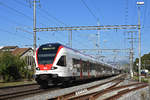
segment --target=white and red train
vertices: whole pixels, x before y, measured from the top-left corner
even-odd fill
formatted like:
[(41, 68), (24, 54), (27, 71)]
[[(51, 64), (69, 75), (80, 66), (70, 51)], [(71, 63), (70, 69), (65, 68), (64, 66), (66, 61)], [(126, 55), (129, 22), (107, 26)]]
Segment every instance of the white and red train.
[(116, 69), (112, 66), (103, 62), (100, 62), (92, 57), (87, 55), (85, 55), (76, 50), (69, 48), (61, 44), (57, 43), (49, 43), (47, 44), (42, 45), (37, 49), (36, 54), (36, 72), (35, 74), (37, 83), (43, 87), (47, 87), (50, 84), (56, 84), (69, 82), (79, 80), (95, 78), (107, 76), (115, 75), (120, 73), (120, 70)]

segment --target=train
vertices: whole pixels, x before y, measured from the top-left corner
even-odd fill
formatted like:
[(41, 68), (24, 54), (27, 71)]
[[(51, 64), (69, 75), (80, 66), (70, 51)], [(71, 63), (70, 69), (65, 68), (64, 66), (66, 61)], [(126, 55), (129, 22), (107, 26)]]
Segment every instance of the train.
[(39, 46), (39, 47), (36, 51), (35, 61), (36, 63), (35, 79), (38, 84), (43, 88), (45, 88), (49, 86), (51, 84), (57, 85), (60, 84), (65, 84), (76, 81), (81, 80), (91, 79), (96, 78), (102, 77), (115, 75), (120, 74), (120, 70), (115, 68), (111, 65), (98, 60), (91, 56), (84, 54), (79, 51), (68, 47), (59, 43), (49, 43)]

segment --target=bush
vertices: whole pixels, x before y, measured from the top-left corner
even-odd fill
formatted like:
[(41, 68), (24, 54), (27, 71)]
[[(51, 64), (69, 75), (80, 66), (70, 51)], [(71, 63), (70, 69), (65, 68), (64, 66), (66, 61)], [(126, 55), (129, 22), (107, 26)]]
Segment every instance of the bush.
[(26, 64), (25, 64), (24, 60), (20, 59), (20, 58), (19, 56), (15, 56), (13, 55), (9, 52), (3, 52), (5, 53), (1, 54), (0, 59), (0, 75), (2, 75), (2, 77), (5, 82), (13, 81), (22, 80), (20, 79), (25, 78), (26, 75), (24, 74), (27, 74), (28, 70), (25, 68)]

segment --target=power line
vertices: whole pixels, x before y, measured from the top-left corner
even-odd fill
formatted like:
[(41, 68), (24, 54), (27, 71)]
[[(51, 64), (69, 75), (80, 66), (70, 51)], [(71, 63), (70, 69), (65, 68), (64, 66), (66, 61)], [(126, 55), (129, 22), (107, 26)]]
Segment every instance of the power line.
[(125, 24), (128, 24), (128, 11), (129, 13), (128, 9), (129, 10), (128, 6), (129, 6), (128, 0), (126, 0), (126, 4), (125, 11)]
[[(42, 8), (40, 8), (40, 11), (44, 13), (49, 17), (53, 19), (57, 22), (65, 26), (71, 26), (69, 25), (58, 19), (58, 18), (51, 14), (46, 10)], [(78, 43), (83, 44), (82, 42), (80, 42)], [(77, 30), (75, 31), (79, 33), (81, 33), (77, 31)], [(76, 38), (77, 42), (79, 41), (77, 40)], [(79, 37), (80, 37), (80, 36), (79, 35)], [(70, 40), (69, 39), (69, 41), (70, 41)], [(87, 46), (88, 45), (86, 45), (86, 46)], [(85, 44), (84, 44), (84, 45), (85, 45)]]
[(93, 1), (92, 3), (93, 7), (93, 9), (94, 7), (97, 13), (98, 13), (99, 17), (103, 17), (101, 10), (101, 9), (96, 7), (95, 3), (93, 3), (94, 1), (93, 0), (90, 1)]
[[(16, 46), (17, 44), (21, 46), (23, 45), (23, 42), (25, 42), (25, 40), (24, 39), (22, 39), (23, 37), (25, 38), (24, 36), (20, 36), (15, 34), (16, 34), (9, 31), (4, 30), (0, 29), (1, 30), (1, 32), (4, 32), (4, 34), (10, 34), (9, 36), (7, 36), (7, 38), (8, 40), (7, 41), (2, 41), (2, 42), (7, 42), (4, 44), (3, 45), (6, 45), (7, 44), (7, 45), (10, 45), (10, 44), (15, 43)], [(30, 38), (26, 37), (27, 41), (32, 40)], [(10, 37), (10, 39), (9, 38), (10, 35), (14, 36), (12, 38)], [(18, 40), (18, 37), (20, 37), (21, 40)], [(15, 38), (15, 42), (13, 42)], [(4, 37), (3, 37), (4, 38)], [(2, 39), (1, 39), (2, 40)], [(2, 44), (1, 44), (2, 45)]]
[[(8, 22), (14, 25), (14, 24), (19, 25), (27, 26), (25, 24), (19, 23), (15, 20), (9, 19), (8, 18), (10, 17), (2, 16), (2, 14), (0, 15), (2, 20), (3, 19), (7, 20), (7, 22)], [(2, 18), (2, 17), (3, 17), (4, 18)]]
[[(71, 26), (67, 24), (60, 20), (56, 17), (53, 15), (49, 13), (50, 12), (42, 8), (40, 8), (40, 11), (44, 13), (49, 17), (53, 19), (57, 22), (65, 26)], [(80, 43), (78, 39), (74, 39), (81, 44), (83, 44), (81, 41)], [(77, 31), (77, 30), (75, 31), (79, 33), (81, 33)], [(70, 35), (70, 32), (69, 33)], [(62, 34), (61, 33), (61, 35), (62, 35)], [(78, 35), (78, 34), (77, 33), (77, 35)], [(80, 37), (80, 36), (79, 35), (79, 37)], [(69, 39), (69, 41), (70, 41), (70, 40)], [(84, 45), (85, 45), (85, 44), (84, 43)], [(87, 46), (87, 45), (86, 44), (86, 46)]]
[(147, 10), (147, 5), (148, 1), (146, 0), (144, 0), (145, 4), (145, 6), (143, 7), (145, 7), (144, 11), (143, 20), (143, 28), (145, 23)]
[(53, 19), (59, 23), (63, 25), (68, 26), (68, 25), (61, 21), (57, 18), (51, 14), (46, 10), (42, 8), (43, 9), (39, 9), (46, 14)]
[[(47, 20), (48, 22), (52, 21), (46, 13), (45, 12), (46, 16), (42, 14), (39, 15), (43, 17), (42, 18), (48, 19)], [(37, 10), (39, 14), (40, 13), (42, 13), (39, 11), (44, 11), (40, 9), (41, 10)], [(56, 23), (55, 24), (58, 26), (61, 26)], [(53, 20), (53, 22), (54, 22), (54, 21)]]
[[(29, 40), (33, 40), (31, 38), (21, 35), (22, 34), (16, 35), (15, 33), (2, 29), (0, 29), (0, 31), (1, 31), (5, 32), (16, 37), (17, 36), (19, 36), (21, 38), (25, 38)], [(13, 34), (11, 34), (11, 33), (12, 33)]]
[[(46, 10), (42, 8), (37, 8), (40, 10), (36, 10), (40, 12), (39, 13), (41, 12), (46, 14), (48, 17), (44, 16), (45, 15), (39, 14), (41, 15), (49, 20), (49, 17), (56, 21), (57, 22), (63, 25), (68, 26), (68, 25), (61, 21), (53, 15), (51, 14)], [(77, 32), (78, 32), (78, 31), (77, 30)], [(61, 35), (62, 35), (62, 34), (61, 33)], [(63, 37), (64, 37), (64, 36), (63, 35)], [(82, 44), (82, 43), (81, 42), (81, 44)]]
[[(96, 20), (98, 24), (99, 26), (100, 24), (99, 18), (92, 12), (92, 11), (84, 1), (85, 0), (81, 0), (82, 2), (91, 14)], [(97, 40), (95, 38), (96, 42), (95, 47), (98, 48), (100, 48), (100, 30), (98, 30), (97, 37), (96, 36)], [(99, 56), (99, 51), (98, 54)]]
[(86, 1), (82, 0), (81, 1), (85, 6), (91, 14), (97, 21), (98, 19), (98, 18), (92, 11), (85, 2)]
[(33, 20), (33, 18), (17, 10), (13, 8), (8, 6), (5, 4), (1, 2), (0, 1), (0, 5), (1, 5), (17, 13), (24, 16), (25, 17), (30, 20)]
[[(16, 3), (23, 5), (26, 7), (28, 6), (25, 3), (22, 3), (22, 2), (15, 0)], [(41, 14), (41, 12), (38, 10), (37, 11), (39, 11), (41, 17), (42, 16), (42, 19), (43, 17), (49, 21), (50, 19), (42, 14)], [(38, 9), (41, 9), (41, 8), (38, 8)], [(28, 3), (29, 1), (27, 1)], [(30, 3), (31, 3), (31, 2)], [(30, 4), (31, 5), (31, 4)], [(30, 7), (31, 8), (31, 7)]]
[(13, 0), (17, 3), (23, 5), (27, 7), (27, 5), (25, 3), (21, 2), (19, 1), (21, 0), (17, 1), (19, 0)]
[[(9, 6), (1, 2), (0, 1), (0, 5), (1, 5), (17, 13), (23, 16), (29, 20), (33, 20), (33, 18), (25, 14), (20, 11)], [(40, 22), (38, 23), (44, 26), (47, 26), (45, 25), (44, 24)]]

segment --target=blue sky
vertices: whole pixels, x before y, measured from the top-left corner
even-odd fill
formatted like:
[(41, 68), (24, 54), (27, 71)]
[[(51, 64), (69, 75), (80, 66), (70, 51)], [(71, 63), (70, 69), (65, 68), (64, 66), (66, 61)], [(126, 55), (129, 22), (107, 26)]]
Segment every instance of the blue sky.
[[(100, 21), (100, 25), (137, 25), (138, 21), (137, 11), (137, 7), (136, 2), (140, 0), (41, 0), (37, 5), (37, 27), (51, 27), (66, 26), (64, 25), (71, 26), (88, 26), (97, 25), (97, 17)], [(17, 45), (21, 47), (26, 47), (28, 44), (28, 47), (33, 45), (33, 34), (22, 31), (22, 29), (32, 33), (33, 23), (33, 7), (32, 0), (0, 0), (0, 28), (0, 46), (13, 45)], [(114, 49), (118, 48), (123, 49), (131, 47), (130, 46), (128, 38), (131, 36), (126, 32), (130, 30), (100, 30), (100, 48), (105, 48)], [(149, 37), (150, 37), (149, 33), (150, 29), (150, 0), (141, 0), (145, 2), (145, 5), (141, 7), (141, 23), (143, 27), (141, 30), (142, 32), (142, 55), (150, 52), (149, 45), (150, 47)], [(94, 44), (96, 43), (96, 37), (97, 31), (73, 31), (73, 48), (78, 49), (85, 49), (89, 48), (90, 49), (95, 48)], [(37, 32), (37, 42), (38, 46), (45, 43), (52, 42), (58, 42), (62, 43), (66, 45), (68, 44), (68, 31), (60, 31), (56, 32)], [(134, 47), (135, 53), (135, 57), (138, 57), (137, 42), (135, 42)], [(126, 56), (128, 53), (119, 53), (119, 55)], [(115, 55), (111, 54), (102, 52), (102, 55)], [(138, 34), (135, 34), (134, 37), (138, 39)], [(88, 7), (94, 15), (94, 16), (89, 12)], [(88, 8), (84, 5), (83, 1), (87, 4)]]

